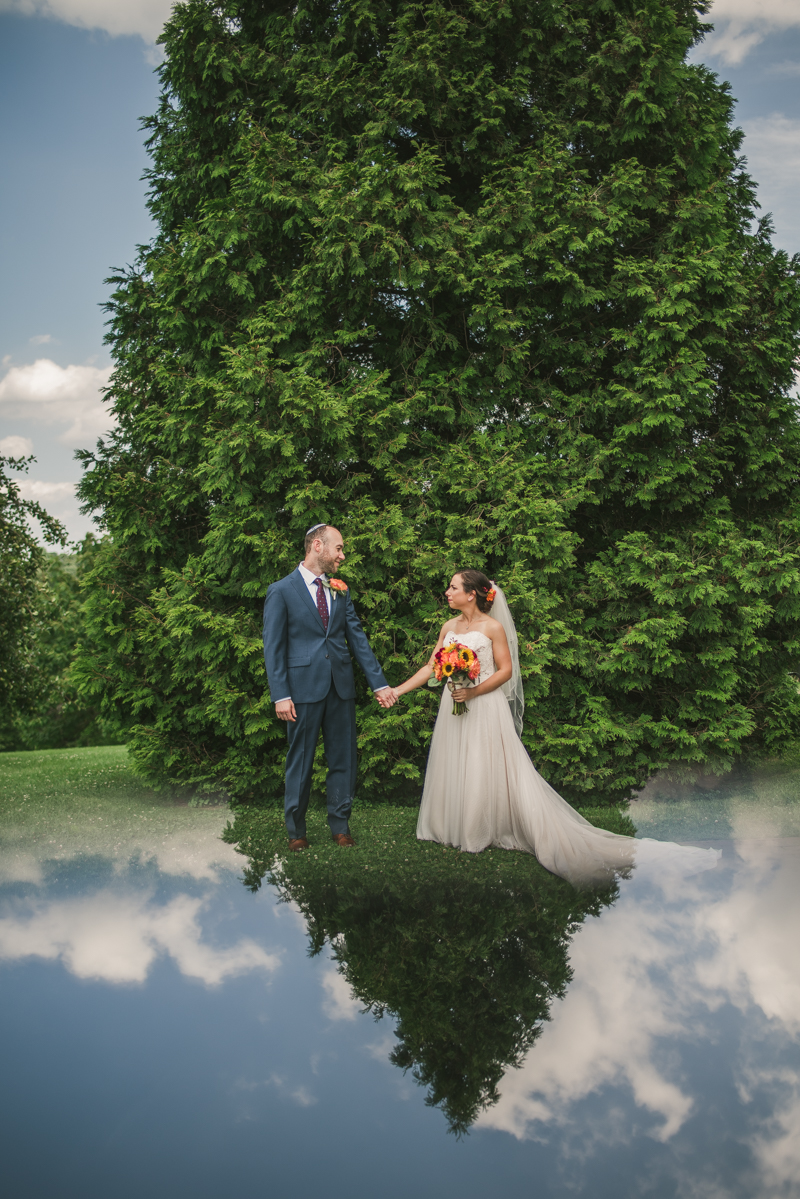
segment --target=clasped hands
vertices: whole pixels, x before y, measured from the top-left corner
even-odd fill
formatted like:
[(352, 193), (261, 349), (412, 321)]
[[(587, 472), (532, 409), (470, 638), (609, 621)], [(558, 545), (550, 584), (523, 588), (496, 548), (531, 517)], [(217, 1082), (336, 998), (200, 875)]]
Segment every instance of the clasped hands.
[[(294, 703), (290, 698), (275, 703), (276, 716), (281, 720), (294, 723), (298, 717)], [(382, 708), (389, 709), (396, 703), (399, 697), (393, 687), (386, 687), (374, 693), (375, 698)]]

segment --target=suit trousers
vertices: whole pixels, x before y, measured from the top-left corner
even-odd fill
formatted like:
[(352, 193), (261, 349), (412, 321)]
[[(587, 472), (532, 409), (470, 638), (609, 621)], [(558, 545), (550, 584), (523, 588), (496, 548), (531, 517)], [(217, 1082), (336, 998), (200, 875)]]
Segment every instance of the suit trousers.
[(287, 723), (288, 746), (286, 766), (285, 817), (287, 831), (291, 839), (306, 836), (306, 814), (310, 797), (315, 750), (321, 729), (328, 770), (326, 785), (328, 823), (333, 834), (347, 833), (356, 779), (357, 759), (355, 699), (340, 699), (333, 684), (324, 700), (311, 703), (295, 703), (297, 721)]

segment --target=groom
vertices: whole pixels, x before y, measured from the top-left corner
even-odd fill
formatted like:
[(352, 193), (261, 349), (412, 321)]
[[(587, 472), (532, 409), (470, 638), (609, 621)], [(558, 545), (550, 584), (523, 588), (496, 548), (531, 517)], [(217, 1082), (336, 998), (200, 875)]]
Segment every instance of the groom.
[(335, 527), (319, 523), (305, 534), (305, 560), (289, 575), (269, 586), (264, 605), (263, 632), (264, 655), (270, 691), (278, 718), (287, 723), (288, 749), (286, 760), (285, 818), (290, 850), (307, 849), (306, 816), (310, 795), (314, 754), (321, 728), (328, 767), (327, 784), (328, 822), (335, 842), (341, 846), (354, 846), (348, 824), (356, 777), (355, 683), (350, 652), (362, 668), (379, 704), (387, 709), (397, 701), (367, 641), (345, 583), (327, 578), (344, 562), (342, 535)]

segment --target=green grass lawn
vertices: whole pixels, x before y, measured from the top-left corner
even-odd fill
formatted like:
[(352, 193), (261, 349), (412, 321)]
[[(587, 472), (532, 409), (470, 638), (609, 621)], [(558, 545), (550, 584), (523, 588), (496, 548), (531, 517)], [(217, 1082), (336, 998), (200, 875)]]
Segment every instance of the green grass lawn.
[[(108, 847), (132, 843), (157, 826), (161, 836), (220, 824), (221, 809), (189, 807), (190, 792), (172, 788), (157, 792), (134, 775), (125, 746), (91, 748), (7, 753), (0, 755), (0, 813), (3, 843), (39, 838), (51, 846), (53, 857), (80, 852), (107, 852)], [(433, 875), (515, 878), (540, 869), (531, 856), (494, 849), (475, 856), (415, 839), (417, 808), (355, 803), (352, 825), (358, 848), (344, 851), (332, 843), (321, 798), (317, 796), (308, 815), (312, 849), (307, 853), (290, 855), (280, 806), (239, 807), (232, 810), (233, 824), (226, 837), (246, 858), (242, 864), (251, 881), (263, 875), (277, 857), (285, 860), (287, 869), (326, 874), (333, 869), (344, 886), (347, 878), (391, 871), (397, 882)], [(594, 824), (619, 832), (634, 833), (632, 822), (616, 808), (581, 809)]]
[[(223, 836), (249, 859), (244, 878), (255, 889), (266, 874), (274, 881), (296, 882), (307, 876), (335, 878), (338, 887), (354, 892), (368, 882), (380, 889), (382, 880), (393, 889), (412, 888), (423, 881), (450, 884), (458, 881), (515, 885), (540, 875), (550, 877), (532, 855), (492, 847), (477, 855), (415, 838), (418, 808), (371, 804), (355, 807), (350, 827), (356, 842), (355, 849), (344, 849), (333, 843), (323, 806), (320, 801), (312, 806), (308, 815), (309, 851), (289, 852), (282, 811), (277, 808), (235, 808), (233, 822)], [(583, 815), (599, 827), (634, 835), (633, 823), (617, 809), (582, 809)]]

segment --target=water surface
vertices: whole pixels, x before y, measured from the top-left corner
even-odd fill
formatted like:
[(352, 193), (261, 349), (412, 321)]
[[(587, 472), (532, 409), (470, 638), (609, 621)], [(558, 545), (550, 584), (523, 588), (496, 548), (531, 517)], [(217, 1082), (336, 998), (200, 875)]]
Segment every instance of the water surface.
[[(246, 860), (220, 839), (227, 811), (187, 808), (131, 782), (120, 750), (38, 756), (48, 769), (34, 790), (18, 763), (28, 755), (3, 755), (4, 811), (0, 851), (0, 982), (4, 1018), (3, 1159), (7, 1193), (19, 1199), (194, 1197), (279, 1191), (288, 1197), (458, 1196), (788, 1196), (800, 1193), (800, 974), (796, 945), (800, 898), (800, 808), (793, 773), (735, 780), (721, 790), (649, 792), (631, 811), (642, 835), (716, 844), (724, 852), (719, 868), (689, 877), (635, 874), (594, 914), (565, 909), (556, 891), (532, 891), (528, 909), (500, 883), (475, 912), (442, 903), (426, 922), (416, 899), (399, 897), (378, 913), (357, 904), (326, 941), (324, 904), (315, 932), (325, 947), (312, 957), (306, 917), (266, 884), (254, 893), (241, 883)], [(463, 1137), (456, 1137), (437, 1086), (462, 1099), (493, 1064), (512, 1058), (521, 1045), (520, 1066), (500, 1069), (497, 1088)], [(382, 1020), (363, 1010), (371, 990), (398, 997)], [(487, 907), (506, 941), (483, 944), (475, 931)], [(420, 1082), (389, 1060), (411, 1044)]]

